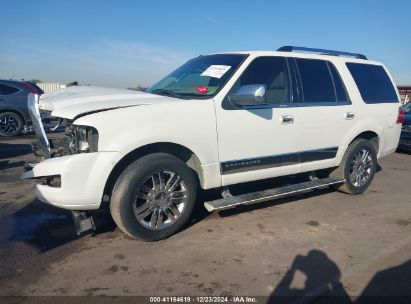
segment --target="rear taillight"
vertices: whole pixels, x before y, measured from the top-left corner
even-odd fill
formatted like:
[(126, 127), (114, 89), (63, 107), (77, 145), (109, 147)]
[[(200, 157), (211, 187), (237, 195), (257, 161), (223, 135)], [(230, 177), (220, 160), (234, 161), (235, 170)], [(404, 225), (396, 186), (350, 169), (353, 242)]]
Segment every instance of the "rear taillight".
[(402, 124), (404, 121), (404, 109), (403, 111), (402, 106), (399, 110), (398, 114), (397, 121), (396, 123), (398, 124)]
[(42, 92), (40, 92), (25, 82), (22, 82), (22, 85), (25, 87), (32, 93), (40, 96), (41, 94), (42, 96)]

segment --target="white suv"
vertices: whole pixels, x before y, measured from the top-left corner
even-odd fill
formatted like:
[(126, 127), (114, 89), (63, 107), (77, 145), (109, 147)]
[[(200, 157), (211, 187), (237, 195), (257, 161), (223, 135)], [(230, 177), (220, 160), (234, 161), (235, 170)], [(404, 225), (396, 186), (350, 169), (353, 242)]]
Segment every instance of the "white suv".
[[(43, 179), (36, 187), (37, 198), (58, 207), (72, 210), (78, 233), (93, 227), (93, 222), (87, 211), (109, 206), (113, 219), (124, 232), (133, 237), (145, 240), (158, 240), (176, 233), (189, 219), (197, 199), (197, 189), (222, 188), (223, 198), (204, 204), (211, 211), (257, 202), (329, 185), (346, 193), (357, 194), (365, 191), (373, 179), (377, 166), (377, 159), (396, 150), (401, 130), (401, 117), (399, 97), (391, 76), (381, 63), (370, 61), (363, 55), (343, 52), (293, 47), (283, 47), (276, 51), (245, 51), (200, 56), (190, 60), (144, 92), (93, 87), (78, 87), (43, 96), (39, 103), (41, 109), (50, 111), (65, 123), (67, 140), (60, 144), (50, 144), (45, 136), (40, 122), (34, 124), (39, 140), (37, 153), (42, 153), (44, 160), (27, 168), (23, 178)], [(300, 184), (236, 196), (230, 194), (228, 186), (235, 184), (281, 176), (327, 169), (330, 174), (321, 180), (311, 175), (313, 180)], [(36, 99), (33, 95), (29, 102), (34, 122), (39, 115)]]

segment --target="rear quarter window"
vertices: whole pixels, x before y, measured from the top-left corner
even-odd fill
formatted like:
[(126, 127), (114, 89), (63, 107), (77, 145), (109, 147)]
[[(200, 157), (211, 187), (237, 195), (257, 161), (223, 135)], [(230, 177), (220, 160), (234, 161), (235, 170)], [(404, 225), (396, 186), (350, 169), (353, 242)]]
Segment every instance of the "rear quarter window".
[(398, 98), (393, 84), (391, 80), (385, 70), (382, 66), (376, 65), (353, 63), (346, 63), (347, 67), (349, 70), (359, 90), (361, 95), (364, 102), (369, 104), (382, 103), (399, 103)]
[(0, 94), (3, 95), (10, 95), (15, 93), (19, 91), (19, 89), (12, 86), (7, 85), (3, 84), (0, 84)]

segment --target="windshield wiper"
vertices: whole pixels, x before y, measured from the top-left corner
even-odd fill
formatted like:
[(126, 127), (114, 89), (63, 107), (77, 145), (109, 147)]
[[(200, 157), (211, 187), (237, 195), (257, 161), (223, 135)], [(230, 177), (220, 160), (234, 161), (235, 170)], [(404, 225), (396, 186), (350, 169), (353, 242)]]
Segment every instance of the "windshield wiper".
[(184, 98), (183, 96), (170, 90), (164, 89), (156, 89), (150, 92), (150, 93), (174, 97), (177, 98)]

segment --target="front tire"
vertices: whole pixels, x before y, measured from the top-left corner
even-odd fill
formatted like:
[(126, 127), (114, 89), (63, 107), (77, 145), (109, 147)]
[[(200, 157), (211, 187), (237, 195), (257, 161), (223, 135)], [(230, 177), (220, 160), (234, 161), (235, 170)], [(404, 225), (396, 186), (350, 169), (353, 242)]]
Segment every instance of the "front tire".
[(147, 241), (154, 241), (166, 238), (180, 230), (189, 219), (192, 213), (196, 199), (197, 185), (195, 174), (185, 163), (175, 156), (165, 153), (155, 153), (140, 158), (128, 166), (118, 179), (113, 190), (110, 206), (112, 217), (119, 228), (131, 237)]
[(22, 118), (17, 113), (11, 112), (2, 112), (4, 113), (0, 113), (0, 136), (5, 137), (11, 137), (19, 135), (22, 131), (24, 126), (24, 122)]
[(333, 177), (345, 179), (345, 183), (340, 185), (334, 185), (332, 187), (342, 192), (350, 194), (359, 194), (364, 192), (370, 185), (374, 177), (377, 166), (377, 155), (375, 147), (370, 141), (363, 139), (357, 139), (348, 146), (340, 165), (329, 175)]

